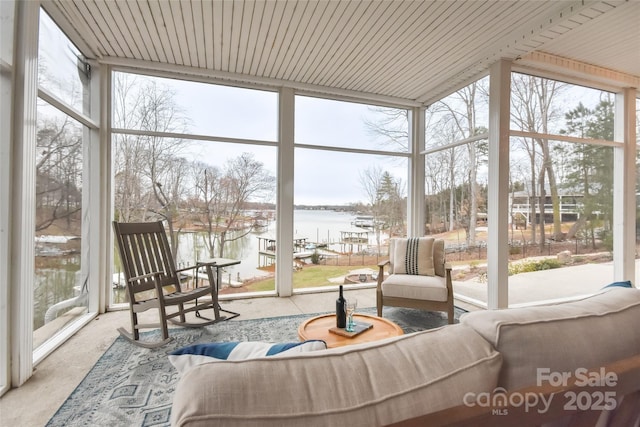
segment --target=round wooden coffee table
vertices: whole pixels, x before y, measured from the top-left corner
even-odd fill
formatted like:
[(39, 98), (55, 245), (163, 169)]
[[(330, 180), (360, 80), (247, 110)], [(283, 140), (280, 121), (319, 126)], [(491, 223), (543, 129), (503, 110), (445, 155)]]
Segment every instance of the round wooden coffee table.
[(380, 340), (391, 337), (399, 336), (404, 334), (403, 330), (396, 324), (391, 321), (377, 316), (364, 314), (354, 314), (354, 320), (371, 323), (373, 327), (353, 337), (346, 337), (330, 332), (329, 329), (336, 326), (336, 318), (335, 314), (328, 314), (311, 318), (303, 322), (298, 329), (298, 336), (301, 341), (316, 339), (326, 341), (327, 347), (331, 348)]

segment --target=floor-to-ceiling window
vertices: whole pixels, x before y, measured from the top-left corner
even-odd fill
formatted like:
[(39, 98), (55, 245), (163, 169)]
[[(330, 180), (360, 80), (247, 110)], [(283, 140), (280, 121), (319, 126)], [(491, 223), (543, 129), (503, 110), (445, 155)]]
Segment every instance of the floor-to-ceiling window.
[[(275, 291), (274, 265), (262, 262), (262, 254), (269, 252), (268, 243), (275, 236), (276, 220), (275, 216), (278, 96), (276, 92), (149, 76), (119, 71), (113, 73), (112, 156), (114, 207), (114, 219), (125, 222), (163, 220), (169, 236), (178, 266), (190, 266), (195, 262), (214, 257), (241, 260), (240, 264), (223, 268), (220, 295)], [(112, 303), (124, 302), (123, 281), (118, 257), (114, 256)]]
[[(508, 188), (499, 189), (508, 193), (508, 245), (509, 305), (519, 305), (588, 294), (613, 281), (614, 149), (624, 144), (614, 141), (614, 94), (608, 92), (512, 72), (511, 85), (511, 120)], [(487, 108), (488, 80), (482, 79), (431, 105), (427, 110), (425, 164), (427, 225), (432, 233), (444, 236), (447, 240), (447, 258), (454, 268), (454, 291), (458, 297), (485, 306), (488, 298), (486, 246), (491, 218), (487, 218)], [(578, 267), (586, 273), (584, 280), (571, 280), (573, 270), (562, 267)], [(527, 273), (548, 269), (543, 283)]]
[(425, 144), (425, 233), (445, 239), (446, 260), (453, 267), (454, 293), (459, 297), (482, 304), (487, 299), (486, 274), (487, 247), (488, 239), (487, 197), (488, 180), (487, 169), (488, 157), (487, 146), (488, 114), (488, 78), (482, 78), (431, 105), (426, 111)]
[[(510, 200), (511, 235), (523, 244), (513, 245), (509, 267), (510, 305), (590, 294), (613, 280), (613, 146), (614, 134), (614, 94), (558, 81), (513, 72), (511, 93)], [(548, 270), (545, 281), (547, 289), (531, 281), (527, 272)], [(580, 272), (592, 271), (579, 280), (571, 280), (575, 270), (562, 267), (580, 266)]]
[(298, 290), (343, 284), (351, 286), (371, 285), (376, 281), (377, 270), (376, 265), (381, 257), (387, 257), (388, 237), (406, 235), (409, 134), (409, 112), (405, 109), (393, 108), (298, 95), (295, 99), (295, 157), (293, 287)]
[(2, 210), (0, 216), (2, 223), (2, 277), (0, 284), (2, 315), (1, 343), (3, 366), (11, 371), (10, 381), (2, 371), (2, 391), (9, 384), (19, 386), (31, 376), (34, 366), (97, 313), (97, 280), (90, 280), (89, 261), (88, 214), (90, 204), (88, 194), (89, 151), (97, 142), (98, 125), (95, 119), (97, 97), (93, 97), (92, 78), (99, 75), (98, 69), (92, 76), (89, 65), (80, 51), (40, 7), (38, 2), (2, 2), (2, 125), (2, 187), (0, 191)]
[(88, 168), (87, 149), (90, 142), (89, 127), (95, 127), (90, 118), (90, 68), (83, 56), (43, 10), (41, 11), (38, 50), (38, 79), (37, 136), (34, 162), (36, 176), (34, 192), (35, 212), (35, 275), (33, 301), (33, 348), (37, 349), (69, 324), (87, 313), (89, 301), (89, 274), (85, 247), (90, 243), (83, 238), (83, 231), (88, 226), (85, 222), (87, 185), (85, 172)]

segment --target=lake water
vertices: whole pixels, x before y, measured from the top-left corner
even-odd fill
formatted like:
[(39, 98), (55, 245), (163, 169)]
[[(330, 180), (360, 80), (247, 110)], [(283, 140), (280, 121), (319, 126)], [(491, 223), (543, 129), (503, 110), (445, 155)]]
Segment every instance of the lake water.
[[(58, 255), (52, 258), (45, 256), (36, 257), (44, 264), (36, 269), (36, 276), (34, 318), (36, 328), (43, 324), (44, 314), (49, 307), (56, 303), (78, 295), (80, 288), (77, 271), (79, 267), (80, 260), (78, 255), (64, 256), (57, 250), (48, 252)], [(327, 245), (327, 249), (338, 252), (366, 250), (368, 245), (355, 245), (351, 246), (340, 244), (341, 232), (366, 232), (367, 230), (353, 226), (356, 214), (329, 210), (295, 210), (294, 215), (294, 239), (305, 239), (309, 242)], [(259, 238), (276, 239), (276, 224), (273, 220), (265, 229), (250, 234), (238, 240), (226, 244), (224, 257), (241, 260), (240, 264), (225, 269), (224, 280), (242, 281), (267, 275), (265, 271), (258, 269), (260, 261), (259, 252)], [(202, 260), (210, 257), (206, 250), (203, 233), (181, 233), (178, 253), (176, 259), (178, 266), (193, 265), (194, 260)], [(114, 302), (124, 302), (124, 289), (113, 289)], [(370, 248), (376, 247), (375, 234), (367, 232)]]
[[(294, 239), (305, 239), (310, 242), (326, 245), (329, 250), (340, 252), (346, 249), (340, 244), (341, 232), (364, 232), (368, 230), (353, 226), (356, 215), (352, 213), (329, 210), (294, 210)], [(226, 243), (224, 258), (241, 259), (241, 264), (226, 268), (226, 272), (235, 280), (245, 280), (250, 278), (263, 276), (268, 274), (258, 268), (260, 262), (259, 255), (259, 238), (276, 239), (276, 224), (274, 220), (265, 229), (250, 234), (237, 241)], [(194, 259), (205, 259), (209, 257), (203, 242), (204, 233), (184, 233), (180, 240), (177, 262), (192, 265)], [(368, 232), (369, 245), (375, 246), (375, 233)]]

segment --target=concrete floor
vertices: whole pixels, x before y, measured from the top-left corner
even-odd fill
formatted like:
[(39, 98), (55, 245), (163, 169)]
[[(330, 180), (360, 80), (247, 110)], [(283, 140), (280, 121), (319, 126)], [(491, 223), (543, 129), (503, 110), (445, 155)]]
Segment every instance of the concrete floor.
[[(38, 365), (33, 376), (22, 387), (8, 391), (0, 400), (0, 426), (36, 427), (45, 425), (118, 335), (117, 327), (129, 327), (129, 311), (118, 311), (104, 314), (97, 317)], [(518, 304), (534, 301), (556, 301), (568, 297), (593, 293), (612, 281), (613, 268), (611, 263), (601, 264), (590, 264), (554, 270), (520, 274), (509, 278), (509, 304)], [(287, 298), (276, 297), (244, 299), (222, 302), (222, 307), (242, 314), (236, 319), (241, 320), (299, 314), (311, 314), (335, 310), (336, 292), (329, 292), (297, 295)], [(454, 282), (454, 292), (482, 302), (487, 300), (486, 282)], [(347, 297), (356, 296), (359, 307), (375, 307), (375, 288), (345, 291)], [(478, 309), (464, 301), (456, 300), (456, 305), (467, 310)], [(635, 269), (640, 273), (640, 259)]]
[[(21, 387), (8, 391), (0, 400), (0, 427), (37, 427), (45, 425), (85, 376), (118, 335), (117, 328), (124, 326), (128, 329), (130, 324), (128, 311), (117, 311), (103, 314), (94, 319), (38, 365), (33, 376)], [(240, 320), (301, 314), (311, 314), (335, 310), (336, 292), (297, 295), (287, 298), (272, 297), (268, 298), (256, 298), (221, 302), (222, 308), (241, 313), (236, 319)], [(357, 297), (359, 307), (375, 307), (375, 288), (345, 291), (345, 297)]]

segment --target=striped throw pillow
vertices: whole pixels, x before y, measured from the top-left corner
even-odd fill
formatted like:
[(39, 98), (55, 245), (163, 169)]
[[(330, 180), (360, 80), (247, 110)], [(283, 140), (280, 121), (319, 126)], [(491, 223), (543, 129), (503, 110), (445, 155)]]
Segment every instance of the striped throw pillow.
[(393, 260), (393, 274), (423, 275), (434, 276), (435, 272), (433, 260), (433, 251), (435, 239), (432, 237), (421, 237), (415, 238), (397, 239), (394, 246)]

